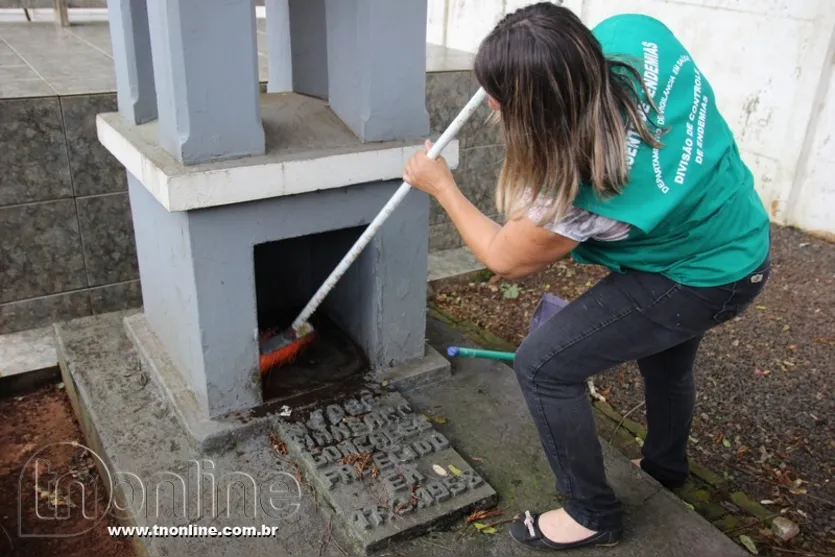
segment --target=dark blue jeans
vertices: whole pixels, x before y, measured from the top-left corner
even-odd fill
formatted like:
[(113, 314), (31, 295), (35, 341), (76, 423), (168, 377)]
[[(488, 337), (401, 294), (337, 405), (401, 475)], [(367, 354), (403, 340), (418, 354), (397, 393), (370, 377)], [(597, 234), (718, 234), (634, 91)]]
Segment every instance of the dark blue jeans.
[(719, 287), (697, 288), (681, 285), (661, 275), (635, 271), (609, 275), (531, 333), (518, 349), (514, 365), (521, 388), (557, 482), (557, 488), (567, 500), (564, 508), (575, 521), (592, 530), (621, 528), (621, 506), (605, 477), (602, 453), (585, 384), (588, 377), (628, 361), (637, 361), (644, 381), (648, 430), (643, 449), (642, 468), (668, 488), (682, 485), (689, 472), (686, 451), (695, 403), (693, 364), (704, 332), (742, 313), (761, 291), (768, 280), (771, 264), (768, 257), (757, 270), (739, 281)]

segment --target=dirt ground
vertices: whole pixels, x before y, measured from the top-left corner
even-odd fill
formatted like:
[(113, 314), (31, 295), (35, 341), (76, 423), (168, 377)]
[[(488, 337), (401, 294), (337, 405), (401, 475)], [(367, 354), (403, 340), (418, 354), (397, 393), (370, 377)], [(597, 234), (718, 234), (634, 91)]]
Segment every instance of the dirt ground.
[[(698, 400), (691, 442), (691, 457), (729, 479), (731, 489), (746, 492), (776, 514), (781, 513), (800, 525), (805, 545), (801, 554), (834, 555), (835, 547), (835, 341), (835, 245), (788, 228), (773, 227), (773, 274), (763, 294), (745, 314), (708, 333), (697, 361)], [(526, 334), (530, 317), (541, 295), (547, 291), (571, 301), (606, 274), (606, 269), (561, 262), (540, 273), (513, 284), (482, 282), (438, 288), (435, 300), (442, 310), (456, 318), (469, 321), (516, 345)], [(597, 388), (622, 415), (634, 409), (630, 417), (646, 425), (642, 410), (643, 386), (635, 364), (627, 364), (594, 379)]]
[(65, 392), (57, 385), (47, 385), (30, 394), (12, 398), (0, 398), (0, 520), (0, 556), (75, 557), (94, 555), (101, 557), (131, 557), (135, 554), (128, 539), (109, 537), (106, 527), (118, 524), (106, 515), (107, 493), (94, 466), (93, 457), (83, 446), (84, 440)]

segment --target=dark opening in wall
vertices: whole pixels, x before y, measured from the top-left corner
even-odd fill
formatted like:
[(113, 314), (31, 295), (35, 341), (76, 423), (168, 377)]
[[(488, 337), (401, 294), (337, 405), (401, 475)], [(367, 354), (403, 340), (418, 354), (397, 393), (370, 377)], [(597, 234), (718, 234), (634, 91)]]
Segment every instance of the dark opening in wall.
[[(259, 244), (254, 247), (254, 256), (258, 326), (262, 335), (289, 328), (291, 323), (363, 231), (363, 226)], [(293, 363), (271, 370), (262, 376), (262, 393), (264, 402), (291, 401), (296, 404), (327, 395), (332, 391), (343, 391), (356, 384), (369, 369), (367, 359), (358, 344), (364, 334), (360, 327), (351, 331), (351, 314), (358, 312), (362, 299), (335, 295), (329, 297), (310, 320), (316, 331), (315, 340)], [(351, 266), (359, 266), (342, 277), (341, 281), (362, 280), (365, 275), (361, 267), (368, 259), (361, 257)]]

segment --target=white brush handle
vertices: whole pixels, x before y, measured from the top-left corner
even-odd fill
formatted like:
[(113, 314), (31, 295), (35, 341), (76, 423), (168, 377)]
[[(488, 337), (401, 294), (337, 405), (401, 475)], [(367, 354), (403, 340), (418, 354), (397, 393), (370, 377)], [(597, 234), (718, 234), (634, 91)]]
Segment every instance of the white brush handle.
[[(368, 226), (356, 242), (324, 282), (293, 323), (292, 327), (297, 333), (305, 328), (309, 319), (350, 266), (356, 259), (382, 225), (411, 190), (411, 186), (404, 182)], [(473, 96), (467, 104), (434, 144), (427, 154), (428, 158), (435, 159), (453, 138), (458, 134), (462, 127), (484, 101), (487, 94), (481, 87)]]

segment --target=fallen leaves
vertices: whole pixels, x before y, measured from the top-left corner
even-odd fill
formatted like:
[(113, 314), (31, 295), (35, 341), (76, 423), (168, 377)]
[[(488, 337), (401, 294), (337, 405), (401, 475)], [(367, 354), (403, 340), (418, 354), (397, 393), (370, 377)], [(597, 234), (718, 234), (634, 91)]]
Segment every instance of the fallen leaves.
[(749, 536), (745, 535), (739, 535), (739, 539), (743, 546), (751, 553), (755, 555), (759, 554), (758, 550), (754, 542)]
[(518, 515), (511, 518), (502, 519), (491, 522), (481, 522), (489, 518), (501, 516), (504, 511), (500, 508), (496, 508), (489, 510), (479, 510), (472, 513), (466, 517), (465, 522), (468, 524), (472, 523), (473, 527), (482, 534), (497, 534), (496, 526), (510, 522), (519, 518)]
[(279, 438), (274, 433), (270, 433), (270, 443), (272, 447), (279, 455), (283, 456), (287, 455), (288, 451), (286, 444)]
[(361, 478), (364, 471), (370, 465), (371, 476), (376, 479), (379, 475), (379, 470), (376, 465), (372, 461), (372, 453), (353, 453), (343, 457), (337, 463), (341, 465), (349, 465), (353, 466), (358, 478)]
[(438, 416), (434, 416), (423, 414), (422, 414), (424, 418), (425, 418), (429, 421), (436, 424), (445, 424), (449, 422), (446, 418)]
[(502, 294), (505, 299), (514, 299), (518, 298), (520, 294), (520, 290), (519, 286), (515, 284), (503, 283), (501, 286), (501, 290)]
[(474, 523), (474, 527), (478, 530), (483, 534), (496, 534), (497, 530), (493, 527), (478, 522)]
[(472, 513), (466, 517), (465, 522), (469, 523), (482, 520), (493, 517), (502, 515), (504, 511), (500, 508), (496, 508), (489, 510), (478, 510)]
[(60, 506), (64, 506), (73, 508), (77, 506), (72, 501), (60, 495), (57, 486), (52, 490), (47, 490), (40, 486), (37, 486), (36, 489), (40, 498), (47, 501), (49, 508), (56, 508)]

